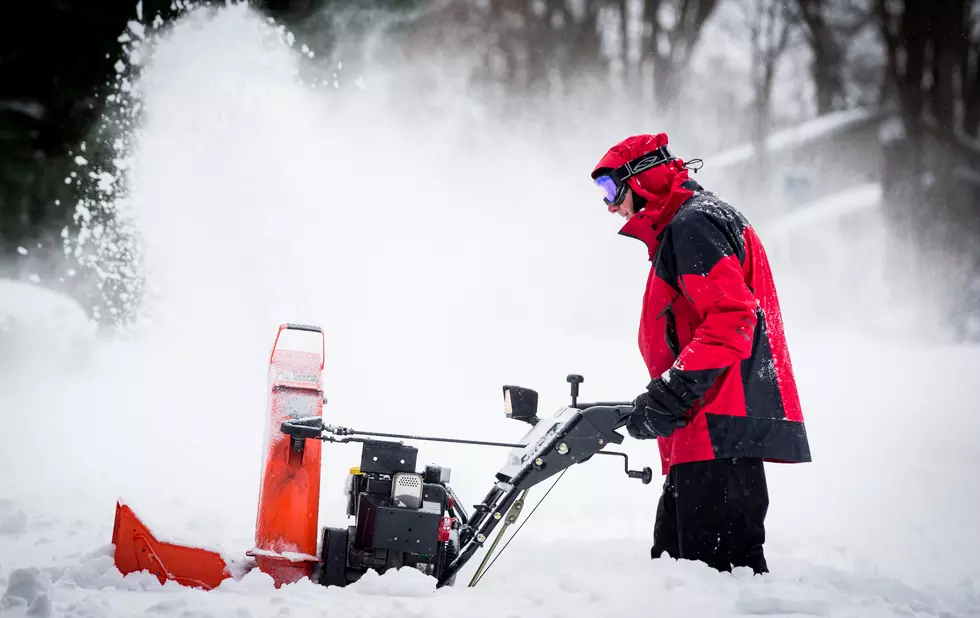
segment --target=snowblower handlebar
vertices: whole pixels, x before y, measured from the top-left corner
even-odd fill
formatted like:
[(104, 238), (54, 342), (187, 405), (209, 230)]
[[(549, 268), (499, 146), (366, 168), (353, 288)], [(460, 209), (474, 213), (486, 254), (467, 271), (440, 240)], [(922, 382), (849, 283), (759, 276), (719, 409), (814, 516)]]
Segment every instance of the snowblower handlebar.
[[(441, 587), (450, 581), (487, 540), (490, 534), (516, 501), (530, 488), (562, 472), (573, 465), (587, 461), (610, 443), (621, 444), (624, 437), (615, 431), (625, 425), (633, 409), (631, 404), (566, 407), (552, 418), (538, 420), (525, 437), (523, 447), (512, 449), (507, 462), (496, 474), (496, 483), (480, 504), (475, 505), (473, 515), (467, 525), (467, 535), (461, 537), (460, 555), (446, 568), (437, 585)], [(646, 483), (652, 478), (652, 472), (648, 467), (642, 471), (629, 471), (627, 466), (627, 474)], [(626, 458), (625, 453), (615, 453)]]
[(573, 465), (587, 461), (597, 454), (624, 457), (624, 467), (628, 477), (639, 479), (645, 484), (651, 483), (653, 472), (649, 467), (639, 470), (630, 470), (626, 453), (602, 451), (609, 444), (621, 444), (625, 437), (616, 431), (624, 427), (633, 411), (633, 403), (616, 402), (578, 403), (577, 398), (581, 376), (572, 375), (567, 379), (572, 386), (572, 405), (561, 408), (553, 417), (538, 418), (537, 413), (537, 393), (533, 390), (515, 386), (504, 386), (505, 412), (508, 417), (528, 423), (532, 427), (519, 442), (513, 443), (441, 438), (362, 431), (324, 424), (322, 417), (291, 419), (281, 424), (281, 431), (299, 440), (316, 439), (333, 442), (369, 442), (367, 436), (505, 447), (510, 449), (505, 465), (496, 473), (494, 485), (481, 502), (475, 505), (473, 514), (461, 528), (459, 552), (439, 576), (437, 587), (441, 587), (454, 580), (457, 573), (484, 544), (498, 523), (505, 519), (505, 526), (517, 516), (511, 511), (523, 503), (523, 497), (529, 488), (561, 473)]
[[(322, 417), (307, 417), (284, 421), (279, 429), (284, 433), (299, 439), (318, 439), (326, 441), (358, 441), (354, 436), (365, 436), (476, 445), (516, 448), (524, 448), (527, 443), (513, 443), (475, 440), (363, 431), (341, 426), (323, 424)], [(608, 439), (617, 444), (622, 443), (622, 436), (613, 431), (623, 427), (632, 411), (632, 404), (617, 402), (600, 402), (596, 403), (579, 404), (575, 409), (586, 411), (594, 418), (604, 417), (601, 424), (608, 427), (605, 433), (609, 434)], [(338, 440), (330, 436), (344, 436), (348, 440)]]

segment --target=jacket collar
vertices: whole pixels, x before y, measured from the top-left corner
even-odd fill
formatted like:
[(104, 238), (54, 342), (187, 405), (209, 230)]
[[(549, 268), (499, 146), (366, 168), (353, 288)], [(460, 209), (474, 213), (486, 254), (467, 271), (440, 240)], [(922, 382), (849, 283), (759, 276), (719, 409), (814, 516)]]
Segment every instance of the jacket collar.
[(697, 192), (702, 191), (703, 187), (693, 180), (685, 180), (674, 188), (665, 199), (657, 203), (649, 202), (644, 208), (629, 219), (619, 231), (620, 235), (641, 240), (647, 246), (650, 259), (653, 260), (664, 230), (684, 203)]
[(647, 246), (649, 255), (652, 260), (662, 235), (663, 226), (658, 229), (656, 222), (657, 221), (642, 211), (630, 218), (619, 231), (620, 235), (637, 239), (641, 241)]

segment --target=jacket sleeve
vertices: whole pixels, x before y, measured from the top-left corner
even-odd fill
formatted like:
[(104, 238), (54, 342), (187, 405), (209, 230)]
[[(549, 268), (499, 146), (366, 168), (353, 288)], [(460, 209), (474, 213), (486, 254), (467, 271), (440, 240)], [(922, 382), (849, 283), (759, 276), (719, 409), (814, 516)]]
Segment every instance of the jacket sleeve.
[(680, 353), (673, 365), (662, 375), (663, 385), (687, 408), (704, 395), (724, 371), (750, 355), (757, 318), (757, 301), (746, 283), (741, 264), (745, 254), (742, 233), (733, 231), (726, 223), (702, 212), (695, 211), (674, 222), (669, 242), (677, 287), (692, 305), (702, 321), (694, 333), (691, 341)]

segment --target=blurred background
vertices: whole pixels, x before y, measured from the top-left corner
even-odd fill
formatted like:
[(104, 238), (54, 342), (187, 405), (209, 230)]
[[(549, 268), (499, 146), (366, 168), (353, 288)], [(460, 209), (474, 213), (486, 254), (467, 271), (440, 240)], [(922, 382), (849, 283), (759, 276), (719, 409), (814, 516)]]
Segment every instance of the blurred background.
[[(683, 157), (705, 159), (698, 179), (748, 213), (759, 227), (774, 223), (768, 241), (781, 267), (795, 267), (809, 290), (816, 279), (832, 280), (848, 301), (844, 314), (862, 314), (864, 303), (915, 307), (914, 318), (959, 338), (975, 338), (980, 242), (980, 1), (967, 0), (362, 0), (256, 0), (251, 6), (287, 28), (311, 59), (304, 79), (351, 91), (369, 68), (384, 68), (397, 112), (409, 118), (461, 113), (474, 141), (490, 139), (483, 125), (505, 122), (526, 142), (547, 144), (553, 154), (582, 136), (598, 157), (611, 135), (666, 131)], [(4, 4), (0, 30), (0, 277), (62, 291), (104, 330), (127, 325), (143, 301), (136, 233), (115, 221), (120, 155), (140, 114), (139, 106), (111, 106), (140, 67), (129, 60), (147, 28), (164, 28), (194, 3), (166, 0), (85, 2), (41, 1)], [(831, 217), (837, 230), (833, 247), (793, 233)], [(815, 313), (841, 310), (840, 298), (822, 293), (806, 301)], [(887, 243), (871, 242), (859, 220), (880, 216)], [(460, 100), (475, 103), (471, 116), (459, 110)], [(590, 131), (602, 127), (601, 137), (588, 142)], [(868, 287), (868, 280), (894, 283)]]

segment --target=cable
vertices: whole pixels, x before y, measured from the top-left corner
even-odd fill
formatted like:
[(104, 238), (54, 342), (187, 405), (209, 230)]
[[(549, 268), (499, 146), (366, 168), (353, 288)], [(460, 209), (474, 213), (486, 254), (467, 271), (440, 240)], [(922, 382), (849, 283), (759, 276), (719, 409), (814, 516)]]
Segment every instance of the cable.
[(509, 544), (516, 536), (520, 531), (523, 526), (531, 517), (537, 509), (544, 501), (547, 496), (566, 472), (570, 468), (565, 468), (558, 476), (536, 505), (507, 541), (497, 554), (486, 567), (472, 585), (475, 586), (489, 570), (497, 559), (506, 549)]
[[(349, 436), (358, 435), (389, 438), (440, 442), (484, 446), (492, 446), (512, 448), (524, 448), (526, 444), (449, 438), (424, 436), (355, 430), (350, 428), (327, 425), (322, 428), (322, 433), (342, 436)], [(345, 441), (333, 439), (323, 434), (320, 439), (339, 442)], [(363, 441), (356, 438), (348, 438), (346, 441)]]

